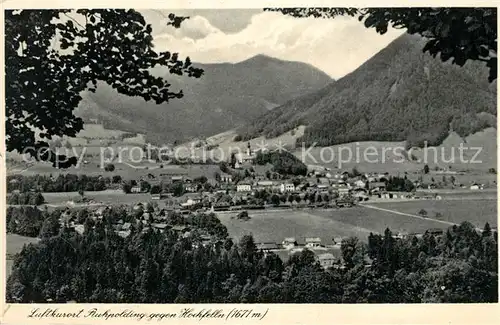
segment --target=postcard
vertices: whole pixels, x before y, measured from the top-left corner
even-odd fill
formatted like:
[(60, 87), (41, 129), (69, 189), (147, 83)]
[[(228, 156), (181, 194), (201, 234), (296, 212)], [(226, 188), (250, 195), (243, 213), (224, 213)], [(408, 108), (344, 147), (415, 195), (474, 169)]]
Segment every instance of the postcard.
[(2, 122), (1, 200), (2, 204), (2, 324), (268, 324), (500, 324), (498, 300), (497, 79), (497, 7), (483, 3), (397, 3), (258, 1), (91, 2), (3, 1), (2, 6)]

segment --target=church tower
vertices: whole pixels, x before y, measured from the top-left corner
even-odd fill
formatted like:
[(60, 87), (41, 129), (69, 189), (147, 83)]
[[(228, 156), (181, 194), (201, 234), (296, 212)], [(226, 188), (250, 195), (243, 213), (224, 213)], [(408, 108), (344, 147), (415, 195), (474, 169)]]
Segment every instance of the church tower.
[(251, 156), (252, 152), (251, 151), (251, 147), (250, 142), (248, 142), (247, 147), (247, 155), (250, 156)]

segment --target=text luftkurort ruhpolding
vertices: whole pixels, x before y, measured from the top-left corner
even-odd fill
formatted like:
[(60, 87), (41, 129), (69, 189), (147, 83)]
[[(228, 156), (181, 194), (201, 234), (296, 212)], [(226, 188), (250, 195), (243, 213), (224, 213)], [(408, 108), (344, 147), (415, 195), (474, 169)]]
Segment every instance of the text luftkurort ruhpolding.
[(78, 318), (87, 319), (102, 319), (107, 320), (118, 319), (127, 320), (125, 319), (145, 321), (160, 321), (170, 319), (198, 319), (196, 320), (211, 319), (227, 320), (234, 319), (246, 319), (261, 320), (265, 318), (269, 309), (258, 310), (254, 308), (250, 308), (214, 309), (206, 309), (184, 308), (177, 312), (163, 312), (147, 313), (136, 311), (131, 309), (119, 310), (94, 308), (88, 309), (82, 308), (71, 312), (65, 311), (61, 311), (56, 308), (49, 308), (43, 309), (37, 308), (30, 311), (27, 317), (32, 318), (46, 319), (55, 318), (63, 318), (74, 319)]

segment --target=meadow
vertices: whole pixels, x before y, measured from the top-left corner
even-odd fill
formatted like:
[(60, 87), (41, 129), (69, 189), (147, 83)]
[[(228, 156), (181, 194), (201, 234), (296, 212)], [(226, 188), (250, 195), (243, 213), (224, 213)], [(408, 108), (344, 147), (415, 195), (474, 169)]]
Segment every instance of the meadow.
[[(142, 193), (126, 194), (121, 190), (106, 190), (104, 191), (94, 191), (92, 192), (88, 191), (84, 193), (85, 197), (100, 202), (110, 204), (134, 204), (140, 202), (146, 202), (151, 201), (151, 195), (148, 193)], [(43, 195), (47, 204), (55, 204), (53, 205), (63, 204), (69, 201), (80, 199), (80, 195), (76, 192), (53, 192), (49, 193), (45, 192)]]
[(208, 178), (214, 178), (215, 171), (220, 173), (220, 169), (218, 165), (173, 165), (147, 162), (134, 164), (135, 163), (114, 163), (115, 169), (113, 172), (107, 172), (101, 168), (99, 162), (80, 165), (78, 168), (74, 167), (62, 170), (56, 169), (47, 163), (38, 162), (21, 172), (19, 168), (13, 170), (9, 170), (9, 174), (36, 175), (52, 175), (56, 177), (60, 174), (75, 174), (79, 175), (111, 177), (118, 174), (123, 179), (128, 180), (133, 179), (137, 180), (141, 177), (146, 177), (149, 173), (157, 177), (164, 173), (171, 174), (181, 174), (193, 178), (204, 176)]
[(31, 243), (35, 243), (40, 242), (38, 238), (27, 237), (14, 234), (7, 234), (6, 237), (6, 279), (10, 275), (13, 264), (13, 256), (21, 251), (24, 246)]
[(497, 201), (490, 199), (455, 199), (453, 200), (421, 200), (405, 202), (383, 202), (371, 203), (375, 206), (387, 209), (395, 210), (403, 213), (416, 214), (422, 209), (426, 210), (430, 219), (435, 218), (436, 213), (439, 213), (443, 216), (438, 219), (441, 220), (456, 223), (460, 223), (465, 221), (469, 221), (477, 227), (482, 228), (487, 221), (493, 227), (497, 227)]
[(247, 221), (242, 221), (230, 218), (237, 213), (219, 213), (218, 216), (222, 223), (226, 226), (231, 237), (238, 239), (247, 234), (252, 234), (257, 242), (280, 242), (287, 237), (294, 237), (300, 242), (304, 242), (306, 237), (320, 237), (323, 244), (332, 244), (332, 238), (355, 236), (365, 242), (370, 233), (383, 233), (388, 226), (394, 233), (401, 232), (418, 232), (422, 233), (431, 228), (447, 229), (448, 225), (431, 220), (423, 220), (382, 211), (369, 209), (361, 206), (346, 209), (310, 210), (293, 210), (257, 212), (249, 211), (251, 219)]

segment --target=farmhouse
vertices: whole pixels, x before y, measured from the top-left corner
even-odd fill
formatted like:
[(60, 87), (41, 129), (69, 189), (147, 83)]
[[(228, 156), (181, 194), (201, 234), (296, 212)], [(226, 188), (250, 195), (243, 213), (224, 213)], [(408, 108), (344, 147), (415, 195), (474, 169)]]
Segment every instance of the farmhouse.
[(470, 188), (472, 190), (476, 190), (483, 189), (483, 186), (479, 184), (475, 183), (471, 185)]
[(305, 246), (310, 248), (319, 247), (321, 246), (321, 239), (318, 237), (310, 237), (305, 239), (306, 244)]
[(377, 192), (379, 193), (384, 191), (386, 190), (386, 186), (384, 182), (371, 182), (373, 183), (369, 183), (369, 188), (372, 193)]
[(258, 250), (261, 250), (265, 252), (270, 252), (270, 251), (279, 249), (278, 245), (276, 243), (272, 242), (267, 242), (263, 243), (258, 243), (256, 246)]
[(287, 192), (291, 192), (295, 191), (295, 187), (293, 183), (282, 183), (280, 186), (280, 192), (282, 193)]
[(241, 182), (237, 184), (237, 192), (248, 192), (252, 190), (252, 187), (250, 183), (248, 182)]
[(131, 193), (141, 193), (141, 187), (139, 186), (133, 186), (131, 189)]
[(317, 258), (322, 268), (323, 267), (325, 269), (332, 267), (335, 261), (335, 257), (330, 253), (325, 253), (317, 256)]
[(226, 173), (222, 173), (220, 176), (220, 178), (221, 182), (226, 183), (231, 183), (233, 179), (232, 180), (232, 175)]
[(353, 183), (355, 187), (357, 187), (364, 188), (365, 186), (365, 181), (364, 181), (360, 179), (353, 182)]
[(297, 242), (295, 238), (293, 237), (287, 237), (289, 238), (285, 238), (282, 243), (283, 247), (287, 249), (290, 249), (296, 246), (297, 246)]
[(171, 179), (172, 183), (178, 182), (182, 182), (183, 180), (183, 176), (179, 175), (174, 175), (176, 176), (171, 176)]

